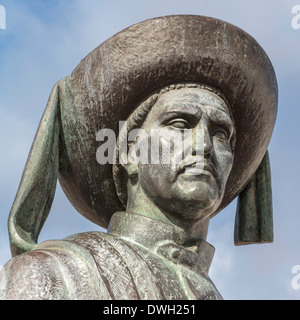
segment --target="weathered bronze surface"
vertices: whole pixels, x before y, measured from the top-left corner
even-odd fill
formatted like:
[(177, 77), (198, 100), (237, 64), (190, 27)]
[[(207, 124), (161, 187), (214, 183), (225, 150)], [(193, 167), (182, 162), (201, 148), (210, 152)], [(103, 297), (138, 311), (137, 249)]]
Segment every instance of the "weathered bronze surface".
[[(267, 150), (274, 126), (277, 112), (277, 85), (275, 73), (265, 52), (251, 36), (231, 24), (213, 18), (181, 15), (151, 19), (132, 26), (109, 39), (89, 54), (70, 75), (58, 82), (54, 88), (37, 132), (9, 218), (9, 230), (13, 259), (8, 262), (2, 272), (0, 298), (5, 299), (223, 299), (207, 275), (215, 248), (206, 242), (209, 220), (239, 195), (235, 232), (235, 244), (272, 242), (273, 237), (270, 171)], [(57, 179), (74, 207), (84, 216), (99, 225), (108, 229), (108, 233), (92, 232), (74, 235), (63, 240), (52, 240), (37, 244), (37, 238), (51, 208)], [(108, 163), (99, 163), (100, 144), (99, 132), (104, 129), (118, 136), (117, 144), (108, 144)], [(168, 150), (168, 161), (164, 162), (160, 150)], [(129, 135), (138, 129), (140, 133), (134, 141)], [(181, 141), (183, 148), (176, 148), (176, 142)], [(127, 122), (119, 132), (120, 121)], [(159, 145), (153, 148), (155, 138)]]

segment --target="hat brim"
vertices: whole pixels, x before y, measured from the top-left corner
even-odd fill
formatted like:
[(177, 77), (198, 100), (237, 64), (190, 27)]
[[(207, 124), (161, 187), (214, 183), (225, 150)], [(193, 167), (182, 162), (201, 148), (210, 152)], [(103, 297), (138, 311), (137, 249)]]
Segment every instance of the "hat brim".
[(185, 82), (192, 82), (206, 84), (222, 92), (230, 103), (236, 126), (236, 143), (233, 167), (227, 184), (223, 202), (215, 214), (224, 208), (242, 191), (257, 169), (265, 154), (272, 135), (277, 113), (277, 81), (271, 62), (262, 48), (252, 37), (238, 27), (218, 19), (201, 16), (185, 15), (178, 15), (151, 19), (132, 26), (113, 36), (90, 53), (77, 67), (70, 76), (60, 83), (60, 106), (62, 129), (62, 150), (59, 180), (64, 191), (73, 205), (82, 215), (99, 225), (106, 228), (113, 213), (124, 209), (116, 194), (112, 173), (112, 164), (100, 165), (96, 159), (96, 152), (100, 144), (96, 139), (97, 132), (104, 128), (111, 129), (118, 133), (120, 121), (126, 120), (136, 107), (152, 93), (167, 85)]

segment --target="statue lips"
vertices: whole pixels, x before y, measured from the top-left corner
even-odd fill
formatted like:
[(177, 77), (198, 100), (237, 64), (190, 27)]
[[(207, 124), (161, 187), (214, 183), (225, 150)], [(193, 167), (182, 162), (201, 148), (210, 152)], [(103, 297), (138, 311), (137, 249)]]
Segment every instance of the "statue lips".
[(192, 176), (207, 175), (212, 175), (215, 179), (219, 178), (216, 170), (213, 164), (209, 160), (201, 158), (194, 158), (186, 160), (185, 160), (180, 164), (179, 169), (180, 167), (179, 174), (183, 174)]

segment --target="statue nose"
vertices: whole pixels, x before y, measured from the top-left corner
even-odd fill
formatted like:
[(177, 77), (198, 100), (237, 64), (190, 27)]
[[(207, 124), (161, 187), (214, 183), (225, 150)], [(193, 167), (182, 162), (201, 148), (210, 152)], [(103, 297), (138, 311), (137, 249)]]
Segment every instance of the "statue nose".
[(211, 138), (210, 133), (206, 124), (200, 124), (195, 128), (193, 130), (193, 137), (192, 154), (195, 155), (199, 155), (204, 157), (207, 158), (211, 156), (213, 147)]
[(212, 153), (213, 145), (212, 147), (212, 142), (210, 134), (208, 130), (206, 130), (206, 134), (204, 136), (204, 156), (206, 157), (210, 157)]

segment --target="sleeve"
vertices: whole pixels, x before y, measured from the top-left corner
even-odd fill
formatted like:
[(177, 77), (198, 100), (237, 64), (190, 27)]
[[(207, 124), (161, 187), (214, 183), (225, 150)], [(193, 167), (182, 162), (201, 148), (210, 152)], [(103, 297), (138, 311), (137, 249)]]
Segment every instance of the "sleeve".
[(68, 241), (60, 240), (49, 240), (38, 245), (38, 249), (16, 256), (7, 263), (0, 274), (0, 300), (107, 300), (112, 298), (106, 286), (105, 281), (99, 272), (96, 262), (90, 252), (84, 248)]
[(3, 268), (0, 274), (0, 300), (41, 300), (64, 299), (65, 291), (65, 286), (55, 259), (45, 252), (41, 251), (32, 251), (32, 252), (20, 255), (10, 260)]

